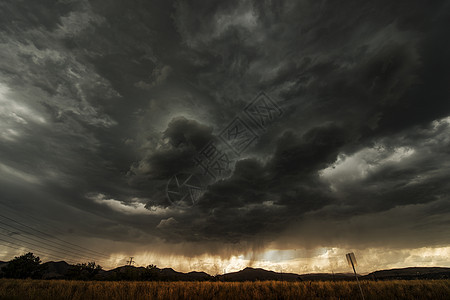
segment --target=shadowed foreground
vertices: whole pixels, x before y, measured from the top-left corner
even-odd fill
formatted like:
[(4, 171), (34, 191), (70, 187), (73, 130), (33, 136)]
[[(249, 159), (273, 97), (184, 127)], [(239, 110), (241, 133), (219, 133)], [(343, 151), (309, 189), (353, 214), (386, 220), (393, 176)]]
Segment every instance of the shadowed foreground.
[[(119, 282), (85, 281), (0, 279), (0, 299), (325, 299), (359, 299), (360, 295), (356, 282), (277, 282), (273, 281), (257, 282)], [(394, 281), (363, 281), (362, 284), (366, 299), (447, 299), (450, 294), (450, 280), (412, 280), (408, 281), (396, 280)]]

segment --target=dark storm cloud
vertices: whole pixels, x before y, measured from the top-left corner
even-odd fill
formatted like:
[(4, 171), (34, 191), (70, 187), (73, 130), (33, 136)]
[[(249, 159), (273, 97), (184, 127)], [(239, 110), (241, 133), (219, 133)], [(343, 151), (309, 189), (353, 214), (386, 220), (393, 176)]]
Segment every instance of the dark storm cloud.
[[(338, 230), (352, 231), (346, 225), (349, 219), (362, 226), (375, 245), (383, 244), (383, 235), (392, 224), (388, 222), (367, 226), (373, 219), (395, 217), (401, 224), (396, 229), (406, 237), (388, 242), (414, 246), (413, 228), (420, 234), (430, 234), (429, 243), (445, 243), (442, 224), (448, 204), (448, 189), (445, 180), (449, 174), (448, 157), (449, 75), (448, 2), (439, 0), (427, 5), (420, 1), (374, 2), (346, 1), (136, 1), (116, 1), (5, 2), (1, 3), (0, 90), (2, 199), (11, 204), (32, 191), (41, 209), (54, 214), (75, 208), (86, 212), (87, 224), (98, 224), (96, 216), (104, 220), (100, 230), (94, 231), (83, 225), (82, 234), (110, 239), (120, 237), (134, 242), (151, 237), (169, 241), (222, 242), (257, 244), (301, 235), (298, 242), (312, 245), (355, 243), (357, 235), (337, 234)], [(260, 134), (255, 143), (236, 159), (232, 176), (211, 183), (195, 207), (185, 210), (171, 206), (164, 193), (168, 181), (174, 174), (195, 171), (193, 157), (210, 141), (217, 141), (220, 131), (239, 114), (261, 89), (283, 108), (283, 115)], [(66, 219), (76, 227), (76, 216)]]

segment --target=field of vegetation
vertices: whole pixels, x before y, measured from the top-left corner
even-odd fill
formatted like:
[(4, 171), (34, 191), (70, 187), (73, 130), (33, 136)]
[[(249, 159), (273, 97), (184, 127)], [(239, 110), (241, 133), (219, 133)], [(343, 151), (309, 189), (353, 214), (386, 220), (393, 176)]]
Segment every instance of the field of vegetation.
[[(44, 280), (20, 279), (0, 279), (0, 299), (116, 299), (362, 299), (356, 282), (347, 281), (333, 282), (282, 282), (278, 281), (236, 282), (140, 282), (122, 281), (118, 282), (92, 281)], [(450, 291), (450, 280), (412, 280), (406, 281), (396, 280), (394, 281), (363, 281), (362, 286), (366, 299), (449, 299)]]

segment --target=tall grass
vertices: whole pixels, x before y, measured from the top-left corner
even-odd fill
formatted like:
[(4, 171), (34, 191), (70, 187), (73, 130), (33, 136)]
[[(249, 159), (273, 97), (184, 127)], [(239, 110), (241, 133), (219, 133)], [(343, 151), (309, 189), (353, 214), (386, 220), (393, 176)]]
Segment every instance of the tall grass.
[[(356, 282), (278, 282), (274, 281), (254, 282), (125, 282), (85, 281), (0, 279), (0, 299), (125, 299), (244, 299), (360, 299), (360, 293)], [(406, 281), (397, 280), (393, 281), (365, 281), (361, 282), (366, 299), (450, 299), (450, 280), (416, 280)]]

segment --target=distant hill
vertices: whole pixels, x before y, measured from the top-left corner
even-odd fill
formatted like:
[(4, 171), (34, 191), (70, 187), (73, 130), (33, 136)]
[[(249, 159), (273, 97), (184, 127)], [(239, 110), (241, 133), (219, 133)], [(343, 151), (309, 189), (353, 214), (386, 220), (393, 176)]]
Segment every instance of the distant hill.
[(172, 281), (201, 281), (214, 280), (214, 278), (208, 274), (204, 272), (192, 272), (186, 273), (178, 272), (170, 268), (165, 268), (161, 269), (157, 268), (149, 269), (142, 267), (127, 266), (123, 266), (107, 271), (100, 272), (96, 277), (96, 279), (103, 280), (149, 280)]
[[(217, 276), (217, 279), (223, 281), (240, 281), (273, 280), (294, 281), (337, 280), (354, 280), (355, 278), (353, 273), (334, 273), (336, 274), (324, 273), (299, 274), (289, 273), (279, 273), (258, 268), (246, 268), (240, 271)], [(434, 267), (409, 267), (411, 268), (393, 269), (376, 271), (364, 276), (358, 275), (359, 278), (363, 280), (381, 280), (402, 279), (406, 280), (415, 279), (450, 279), (450, 268)]]
[(171, 268), (163, 268), (165, 269), (161, 269), (159, 275), (161, 279), (165, 280), (169, 280), (175, 278), (176, 280), (191, 281), (202, 281), (211, 280), (214, 278), (208, 274), (204, 272), (200, 272), (192, 271), (194, 272), (184, 273), (175, 271)]
[(291, 273), (279, 273), (259, 268), (252, 268), (248, 267), (240, 271), (229, 273), (222, 275), (217, 276), (218, 280), (225, 281), (254, 281), (261, 280), (259, 281), (270, 280), (276, 280), (295, 281), (300, 280), (300, 275)]
[(376, 271), (362, 277), (363, 279), (376, 280), (380, 280), (403, 279), (407, 280), (410, 279), (450, 279), (450, 268), (434, 267), (408, 267), (410, 268), (393, 269)]
[(302, 281), (325, 280), (354, 280), (354, 275), (350, 273), (338, 273), (334, 274), (326, 273), (321, 273), (303, 274), (301, 275), (293, 273), (280, 273), (259, 268), (252, 268), (248, 267), (240, 271), (217, 276), (217, 279), (223, 281), (263, 281), (267, 280), (282, 281)]
[(212, 276), (204, 272), (200, 272), (195, 271), (187, 273), (187, 275), (191, 278), (195, 280), (202, 281), (209, 280), (213, 277)]
[(60, 279), (65, 278), (71, 266), (71, 265), (67, 263), (64, 261), (60, 261), (58, 262), (47, 262), (42, 264), (43, 272), (43, 279)]
[[(129, 266), (123, 266), (108, 271), (100, 270), (90, 278), (96, 280), (145, 280), (168, 281), (265, 281), (269, 280), (280, 281), (290, 281), (345, 280), (355, 280), (354, 273), (334, 273), (336, 274), (324, 273), (299, 274), (291, 273), (281, 273), (259, 268), (254, 268), (248, 267), (240, 271), (228, 273), (222, 275), (212, 276), (204, 272), (193, 272), (185, 273), (176, 271), (171, 268), (149, 268)], [(385, 270), (376, 271), (364, 276), (358, 275), (359, 278), (363, 280), (422, 279), (450, 279), (450, 268), (434, 267), (410, 267), (406, 268)], [(42, 264), (42, 279), (72, 279), (70, 271), (74, 267), (64, 261), (57, 262), (47, 262)], [(2, 275), (2, 268), (9, 263), (0, 261), (0, 278)]]

